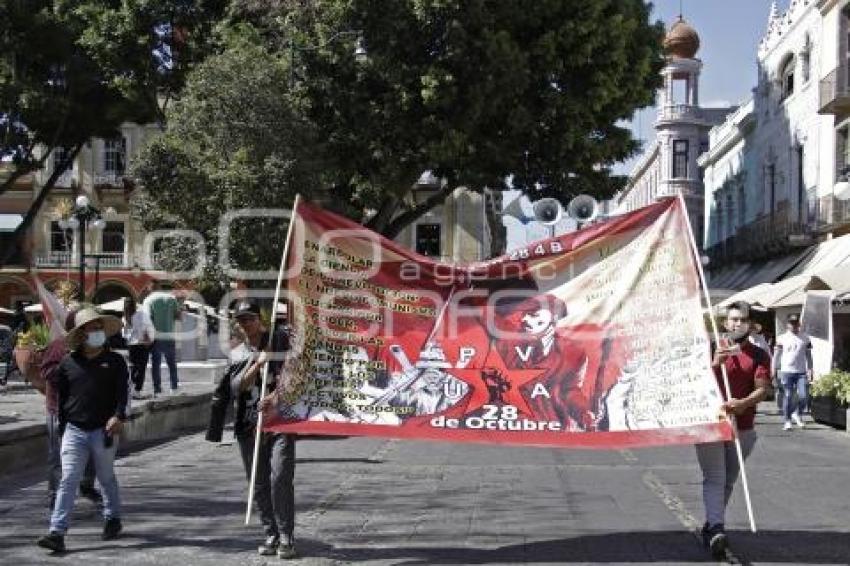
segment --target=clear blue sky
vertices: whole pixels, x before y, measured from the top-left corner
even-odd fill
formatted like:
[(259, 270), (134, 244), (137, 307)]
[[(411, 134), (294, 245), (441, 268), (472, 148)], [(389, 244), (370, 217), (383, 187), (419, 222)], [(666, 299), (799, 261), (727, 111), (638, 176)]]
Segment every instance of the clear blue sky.
[[(700, 103), (704, 106), (715, 106), (740, 103), (748, 98), (756, 79), (756, 59), (757, 45), (765, 31), (772, 0), (681, 0), (684, 18), (700, 33), (701, 47), (697, 57), (701, 59), (704, 65), (700, 80)], [(654, 138), (653, 124), (656, 112), (655, 108), (647, 108), (638, 113), (632, 123), (634, 137), (650, 141)], [(660, 19), (668, 26), (675, 21), (679, 13), (680, 0), (655, 0), (653, 19)], [(636, 158), (616, 168), (617, 173), (628, 173)], [(790, 0), (777, 0), (780, 14), (786, 10)]]

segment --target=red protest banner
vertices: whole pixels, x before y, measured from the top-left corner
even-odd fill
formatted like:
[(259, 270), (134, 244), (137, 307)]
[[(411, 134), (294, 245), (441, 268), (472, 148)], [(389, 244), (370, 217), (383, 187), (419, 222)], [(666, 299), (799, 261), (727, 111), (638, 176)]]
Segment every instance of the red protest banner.
[(721, 400), (710, 366), (709, 343), (702, 316), (699, 278), (681, 200), (670, 199), (567, 235), (537, 242), (493, 260), (469, 265), (444, 264), (418, 255), (350, 221), (305, 203), (296, 207), (281, 296), (289, 303), (294, 336), (278, 391), (279, 405), (264, 419), (264, 429), (274, 431), (602, 448), (727, 440), (732, 436), (729, 424), (719, 417)]

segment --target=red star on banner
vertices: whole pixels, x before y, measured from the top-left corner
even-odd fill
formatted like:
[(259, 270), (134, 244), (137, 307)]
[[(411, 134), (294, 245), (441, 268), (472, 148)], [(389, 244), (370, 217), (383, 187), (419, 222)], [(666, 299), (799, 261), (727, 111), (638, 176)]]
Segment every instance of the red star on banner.
[(488, 387), (488, 379), (491, 387), (497, 384), (493, 379), (503, 378), (503, 382), (510, 386), (498, 388), (500, 395), (499, 405), (514, 405), (520, 413), (533, 418), (533, 413), (521, 392), (524, 385), (545, 373), (546, 369), (508, 369), (497, 348), (491, 348), (482, 367), (471, 369), (449, 369), (449, 373), (468, 384), (472, 391), (464, 414), (471, 414), (486, 404), (491, 404), (491, 393)]

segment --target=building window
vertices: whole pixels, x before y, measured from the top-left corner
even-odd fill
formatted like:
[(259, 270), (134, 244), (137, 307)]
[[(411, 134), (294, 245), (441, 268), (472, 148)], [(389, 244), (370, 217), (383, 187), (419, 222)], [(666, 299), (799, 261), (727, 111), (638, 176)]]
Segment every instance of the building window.
[(673, 140), (673, 147), (672, 177), (675, 179), (678, 178), (688, 178), (688, 140)]
[(746, 222), (746, 193), (744, 185), (738, 187), (738, 225), (743, 226)]
[(104, 140), (104, 170), (107, 174), (118, 175), (123, 175), (125, 172), (126, 142), (124, 136), (120, 136), (116, 138)]
[(767, 213), (772, 215), (774, 212), (776, 200), (776, 170), (774, 164), (770, 164), (765, 167), (765, 172), (766, 194), (768, 198), (767, 205)]
[(780, 75), (782, 94), (782, 99), (789, 97), (794, 91), (794, 85), (796, 59), (792, 56), (789, 56), (781, 68)]
[(811, 72), (811, 57), (812, 47), (810, 37), (806, 35), (803, 48), (800, 55), (801, 61), (801, 72), (802, 80), (804, 83), (809, 81)]
[[(61, 146), (56, 146), (53, 150), (53, 165), (54, 171), (59, 170), (63, 163), (68, 159), (69, 155), (69, 151), (65, 147)], [(72, 164), (68, 163), (62, 171), (62, 173), (70, 169)]]
[(437, 223), (417, 224), (415, 228), (415, 251), (420, 254), (431, 257), (439, 257), (441, 254), (441, 225)]
[(52, 221), (50, 224), (50, 250), (56, 252), (72, 252), (74, 232), (70, 229), (66, 230), (61, 228), (58, 221)]
[(836, 130), (836, 162), (835, 160), (836, 181), (840, 180), (850, 162), (850, 157), (847, 152), (850, 151), (850, 125), (844, 125)]
[(110, 253), (123, 254), (125, 249), (125, 227), (124, 222), (120, 222), (108, 221), (105, 226), (102, 233), (102, 251), (105, 253)]
[(727, 238), (732, 237), (735, 232), (735, 210), (734, 205), (733, 196), (730, 191), (726, 198), (727, 228)]
[(721, 194), (718, 192), (714, 194), (714, 226), (716, 238), (716, 242), (718, 243), (722, 242), (724, 238), (723, 213), (723, 203)]

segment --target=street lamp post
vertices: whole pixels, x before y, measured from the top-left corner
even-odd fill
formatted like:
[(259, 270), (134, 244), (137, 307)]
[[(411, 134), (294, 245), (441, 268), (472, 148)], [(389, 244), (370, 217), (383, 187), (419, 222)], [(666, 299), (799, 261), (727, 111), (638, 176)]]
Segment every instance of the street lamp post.
[(81, 195), (76, 198), (75, 206), (69, 218), (65, 220), (60, 220), (59, 224), (62, 229), (78, 229), (79, 279), (78, 299), (81, 303), (85, 301), (85, 263), (86, 259), (85, 246), (85, 242), (87, 225), (91, 222), (92, 228), (99, 230), (105, 226), (105, 222), (102, 218), (99, 210), (90, 204), (89, 198), (85, 195)]

